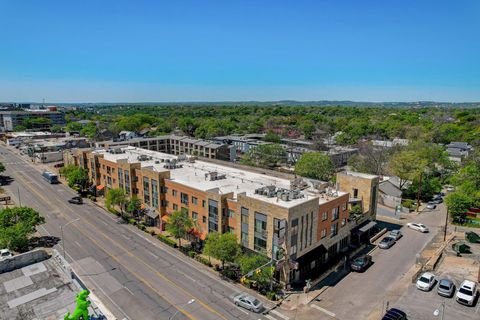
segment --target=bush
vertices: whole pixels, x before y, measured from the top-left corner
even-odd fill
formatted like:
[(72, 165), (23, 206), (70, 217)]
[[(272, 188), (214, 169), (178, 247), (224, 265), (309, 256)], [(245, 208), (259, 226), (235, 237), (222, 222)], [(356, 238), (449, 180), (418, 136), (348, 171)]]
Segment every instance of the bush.
[(188, 255), (190, 258), (195, 258), (196, 256), (196, 252), (194, 251), (190, 251), (189, 250)]
[(194, 258), (198, 261), (203, 264), (209, 266), (207, 267), (212, 267), (212, 265), (209, 260), (199, 255), (198, 255)]
[(137, 224), (138, 229), (143, 230), (141, 231), (145, 231), (146, 230), (146, 226), (144, 224), (140, 223)]
[(220, 272), (223, 277), (236, 281), (238, 281), (239, 277), (239, 275), (237, 271), (230, 269), (226, 268)]
[(128, 221), (129, 224), (136, 225), (137, 223), (138, 222), (134, 219), (132, 218), (131, 217)]
[(415, 201), (410, 199), (404, 199), (402, 202), (402, 206), (403, 206), (409, 209), (413, 209), (415, 206)]
[(276, 293), (272, 291), (268, 291), (267, 293), (266, 291), (266, 295), (267, 299), (271, 300), (272, 301), (276, 301)]
[(177, 246), (176, 242), (173, 240), (161, 234), (157, 235), (157, 238), (164, 243), (174, 248), (178, 247)]

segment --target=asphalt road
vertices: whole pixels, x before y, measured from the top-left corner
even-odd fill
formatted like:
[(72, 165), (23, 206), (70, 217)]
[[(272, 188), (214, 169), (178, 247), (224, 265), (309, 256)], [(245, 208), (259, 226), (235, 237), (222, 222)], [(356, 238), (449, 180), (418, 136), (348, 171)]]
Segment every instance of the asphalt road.
[(389, 249), (385, 250), (376, 248), (371, 254), (375, 263), (363, 273), (350, 273), (336, 285), (328, 289), (318, 297), (317, 301), (313, 302), (315, 310), (321, 314), (323, 319), (340, 319), (344, 320), (357, 319), (367, 319), (372, 310), (381, 310), (391, 299), (398, 298), (402, 292), (396, 292), (399, 281), (407, 285), (411, 282), (406, 273), (416, 261), (416, 257), (441, 228), (444, 224), (446, 212), (443, 204), (433, 210), (422, 213), (412, 220), (423, 223), (429, 227), (430, 232), (425, 234), (409, 229), (405, 226), (400, 229), (404, 235)]
[[(67, 259), (92, 291), (96, 294), (118, 319), (169, 319), (176, 314), (176, 319), (265, 319), (263, 315), (253, 314), (237, 307), (232, 303), (230, 297), (242, 288), (221, 280), (218, 276), (179, 252), (163, 244), (132, 226), (124, 224), (118, 219), (92, 203), (81, 205), (68, 204), (67, 200), (76, 194), (66, 186), (60, 184), (52, 185), (41, 177), (41, 169), (2, 144), (0, 150), (0, 161), (4, 163), (7, 169), (4, 174), (14, 178), (12, 184), (3, 187), (9, 190), (16, 202), (37, 209), (46, 219), (46, 223), (39, 228), (40, 234), (61, 237), (61, 226), (78, 219), (64, 228), (64, 241)], [(267, 319), (283, 319), (270, 314)], [(55, 247), (62, 253), (61, 242)], [(195, 299), (195, 303), (187, 304), (191, 299)]]

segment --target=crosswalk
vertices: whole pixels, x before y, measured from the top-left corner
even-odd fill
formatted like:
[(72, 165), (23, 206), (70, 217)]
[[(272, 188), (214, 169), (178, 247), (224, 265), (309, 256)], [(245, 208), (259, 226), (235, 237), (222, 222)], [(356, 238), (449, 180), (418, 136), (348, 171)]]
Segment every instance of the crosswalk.
[(289, 320), (291, 319), (287, 316), (274, 309), (271, 309), (266, 315), (265, 313), (265, 318), (269, 319), (270, 320)]

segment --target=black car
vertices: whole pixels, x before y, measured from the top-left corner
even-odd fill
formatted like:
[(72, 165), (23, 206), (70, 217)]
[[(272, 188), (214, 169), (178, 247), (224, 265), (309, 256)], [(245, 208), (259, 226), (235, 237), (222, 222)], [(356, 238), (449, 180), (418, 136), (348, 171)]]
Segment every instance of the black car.
[(351, 270), (361, 272), (365, 271), (372, 263), (372, 257), (369, 255), (362, 255), (362, 256), (355, 258), (351, 264)]
[(383, 317), (382, 320), (407, 320), (407, 316), (406, 313), (398, 309), (394, 308), (390, 308), (387, 312)]
[(74, 197), (68, 200), (69, 203), (76, 204), (83, 204), (83, 200), (82, 198), (77, 196), (78, 197)]

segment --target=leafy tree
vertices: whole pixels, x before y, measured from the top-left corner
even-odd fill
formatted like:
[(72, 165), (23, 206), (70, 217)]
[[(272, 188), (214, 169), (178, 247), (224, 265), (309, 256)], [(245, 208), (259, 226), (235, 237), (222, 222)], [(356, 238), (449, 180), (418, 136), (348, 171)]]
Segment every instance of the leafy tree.
[(82, 191), (86, 190), (89, 186), (89, 181), (88, 170), (83, 168), (77, 167), (73, 165), (68, 165), (60, 170), (60, 173), (64, 175), (66, 177), (69, 187), (73, 188), (73, 187), (77, 186)]
[(122, 217), (124, 217), (124, 207), (128, 200), (128, 198), (123, 189), (117, 188), (112, 188), (114, 189), (109, 189), (106, 195), (105, 206), (109, 209), (116, 205), (120, 207)]
[(277, 144), (264, 144), (251, 149), (245, 154), (242, 156), (241, 163), (248, 165), (260, 167), (265, 168), (273, 168), (280, 165), (285, 164), (287, 159), (287, 154), (284, 148)]
[(454, 219), (465, 218), (467, 210), (474, 204), (472, 198), (465, 194), (460, 192), (454, 192), (450, 194), (445, 198), (446, 204), (451, 217)]
[(60, 125), (53, 125), (50, 129), (51, 132), (56, 133), (62, 132), (62, 126)]
[(185, 209), (180, 211), (175, 211), (168, 217), (168, 221), (166, 226), (166, 230), (174, 237), (178, 240), (179, 246), (181, 248), (181, 239), (185, 237), (187, 234), (194, 226), (192, 219), (188, 215), (188, 213)]
[(295, 166), (295, 173), (301, 176), (325, 181), (329, 181), (332, 177), (335, 171), (334, 164), (329, 156), (318, 152), (308, 152), (303, 154), (297, 162)]
[(411, 184), (405, 189), (402, 195), (405, 198), (415, 199), (420, 191), (420, 199), (424, 201), (429, 201), (435, 194), (439, 193), (442, 189), (442, 185), (439, 178), (429, 174), (424, 174), (422, 178), (422, 187), (419, 191), (419, 179), (413, 180)]
[(141, 200), (136, 197), (135, 197), (129, 201), (128, 202), (126, 210), (129, 214), (135, 217), (138, 216), (138, 212), (140, 211), (141, 205)]
[(19, 132), (24, 131), (28, 128), (27, 127), (22, 125), (18, 125), (14, 127), (13, 130), (15, 132)]
[(266, 134), (263, 140), (269, 142), (276, 143), (280, 143), (281, 139), (281, 137), (272, 130), (269, 130)]
[(391, 149), (387, 150), (373, 146), (371, 142), (360, 143), (358, 149), (359, 149), (358, 154), (354, 155), (349, 159), (348, 164), (353, 170), (360, 172), (378, 175), (385, 175), (387, 171), (388, 160), (395, 151)]
[(315, 123), (311, 120), (306, 120), (308, 121), (302, 122), (299, 124), (299, 128), (303, 134), (306, 140), (307, 139), (311, 139), (316, 129)]
[(91, 139), (94, 139), (98, 134), (98, 128), (95, 122), (91, 122), (86, 125), (80, 130), (80, 134), (87, 137)]
[(236, 235), (232, 233), (227, 233), (219, 234), (215, 232), (209, 234), (205, 242), (205, 246), (203, 252), (205, 254), (215, 258), (222, 262), (222, 269), (224, 269), (225, 262), (234, 262), (241, 251), (240, 246), (237, 241)]
[(363, 213), (362, 210), (361, 206), (357, 204), (357, 205), (352, 206), (352, 207), (349, 211), (349, 215), (352, 216), (361, 215)]
[(405, 185), (408, 181), (412, 181), (418, 178), (425, 168), (427, 164), (426, 162), (422, 160), (416, 152), (412, 150), (406, 150), (396, 153), (390, 160), (389, 164), (388, 164), (390, 172), (399, 177), (400, 179), (400, 189), (403, 189)]
[(13, 250), (19, 251), (23, 250), (27, 247), (29, 238), (30, 235), (36, 232), (36, 227), (46, 221), (38, 212), (31, 208), (25, 207), (16, 207), (0, 210), (0, 248), (9, 248)]
[(240, 266), (241, 273), (244, 275), (258, 268), (263, 265), (264, 265), (270, 260), (266, 256), (258, 254), (247, 254), (239, 257), (238, 262)]
[(66, 127), (66, 131), (69, 132), (79, 132), (81, 131), (83, 127), (81, 123), (74, 121), (76, 122), (71, 122), (67, 123)]

